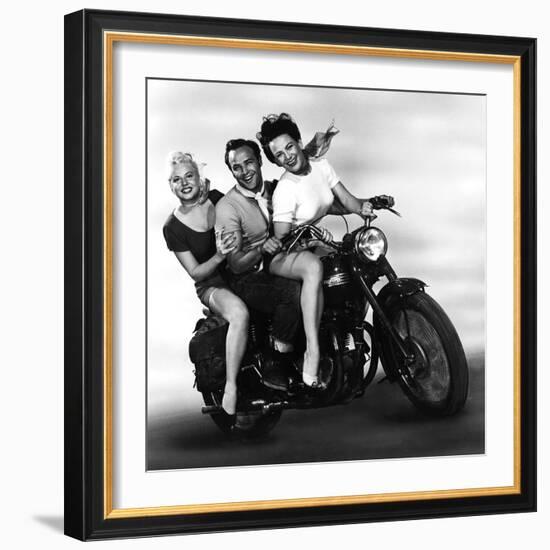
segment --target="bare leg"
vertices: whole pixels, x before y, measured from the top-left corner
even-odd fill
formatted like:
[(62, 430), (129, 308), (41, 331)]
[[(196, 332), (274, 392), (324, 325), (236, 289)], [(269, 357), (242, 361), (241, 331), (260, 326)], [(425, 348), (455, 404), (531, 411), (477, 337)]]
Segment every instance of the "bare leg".
[(209, 305), (212, 310), (228, 321), (229, 325), (226, 338), (226, 383), (222, 402), (222, 406), (228, 414), (235, 414), (237, 399), (237, 378), (242, 359), (246, 348), (248, 333), (248, 323), (249, 317), (248, 310), (244, 302), (229, 290), (220, 288), (213, 293), (210, 299)]
[(272, 261), (270, 267), (271, 273), (284, 277), (302, 281), (301, 299), (300, 297), (303, 318), (304, 330), (306, 337), (306, 353), (304, 359), (304, 381), (310, 385), (316, 379), (320, 356), (318, 334), (323, 305), (321, 284), (323, 271), (320, 258), (308, 251), (277, 255)]

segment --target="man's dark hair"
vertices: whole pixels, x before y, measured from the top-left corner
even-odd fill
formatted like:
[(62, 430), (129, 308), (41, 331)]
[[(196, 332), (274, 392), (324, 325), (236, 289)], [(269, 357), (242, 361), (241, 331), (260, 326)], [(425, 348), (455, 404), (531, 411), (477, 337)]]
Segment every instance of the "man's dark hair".
[(257, 143), (251, 140), (247, 140), (240, 138), (234, 139), (228, 141), (226, 145), (225, 156), (225, 163), (231, 171), (231, 167), (229, 163), (228, 158), (230, 152), (245, 146), (250, 148), (253, 152), (260, 164), (260, 166), (262, 162), (260, 149)]
[(279, 115), (269, 115), (264, 118), (260, 131), (256, 136), (260, 142), (265, 155), (269, 161), (276, 164), (275, 158), (269, 147), (270, 142), (281, 135), (287, 134), (297, 142), (301, 140), (301, 135), (297, 125), (293, 120), (291, 116), (286, 113), (282, 113)]

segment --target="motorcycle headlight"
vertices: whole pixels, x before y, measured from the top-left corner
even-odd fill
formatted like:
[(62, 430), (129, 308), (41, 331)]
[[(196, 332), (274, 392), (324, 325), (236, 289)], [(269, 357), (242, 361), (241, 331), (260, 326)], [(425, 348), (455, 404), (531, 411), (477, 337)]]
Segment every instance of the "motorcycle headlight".
[(357, 253), (362, 257), (370, 261), (377, 261), (380, 256), (386, 254), (387, 250), (387, 239), (382, 231), (373, 227), (365, 228), (356, 234), (355, 247)]

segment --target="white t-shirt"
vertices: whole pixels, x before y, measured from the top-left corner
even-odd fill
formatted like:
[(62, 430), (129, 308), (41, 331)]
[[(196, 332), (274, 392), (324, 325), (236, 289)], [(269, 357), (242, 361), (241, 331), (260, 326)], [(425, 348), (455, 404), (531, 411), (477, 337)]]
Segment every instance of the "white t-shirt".
[(332, 190), (335, 185), (339, 182), (339, 178), (332, 167), (326, 159), (321, 159), (316, 161), (311, 161), (311, 170), (308, 175), (301, 176), (285, 171), (278, 183), (273, 195), (273, 221), (290, 223), (294, 226), (312, 221), (326, 214), (332, 205), (334, 197)]

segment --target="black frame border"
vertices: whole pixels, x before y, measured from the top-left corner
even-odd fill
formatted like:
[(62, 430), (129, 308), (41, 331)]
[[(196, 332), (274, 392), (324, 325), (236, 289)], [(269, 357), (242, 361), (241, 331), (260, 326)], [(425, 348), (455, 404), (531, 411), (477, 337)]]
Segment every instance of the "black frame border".
[[(84, 10), (65, 16), (65, 418), (65, 534), (82, 540), (306, 526), (535, 511), (536, 507), (536, 223), (536, 39), (526, 38), (290, 23), (112, 11)], [(520, 358), (521, 490), (520, 494), (292, 508), (109, 519), (104, 518), (104, 475), (103, 294), (104, 228), (103, 205), (103, 33), (106, 29), (112, 31), (314, 43), (519, 56), (521, 71), (521, 156), (520, 171), (521, 175)]]

